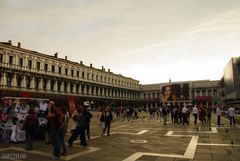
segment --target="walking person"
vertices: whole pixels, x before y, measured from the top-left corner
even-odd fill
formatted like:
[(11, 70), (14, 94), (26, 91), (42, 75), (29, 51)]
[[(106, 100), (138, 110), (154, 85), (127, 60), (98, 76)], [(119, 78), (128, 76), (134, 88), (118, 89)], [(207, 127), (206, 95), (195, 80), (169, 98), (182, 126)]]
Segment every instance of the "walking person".
[(211, 118), (212, 108), (211, 107), (207, 107), (207, 121), (210, 126), (211, 124)]
[(236, 112), (233, 106), (230, 106), (228, 110), (229, 117), (230, 123), (231, 126), (232, 124), (235, 125), (235, 120)]
[(105, 126), (103, 130), (103, 136), (105, 133), (107, 129), (107, 136), (110, 136), (110, 131), (111, 123), (113, 118), (112, 114), (110, 110), (110, 107), (107, 107), (105, 110), (105, 120), (104, 118), (105, 122)]
[(217, 120), (217, 125), (221, 125), (221, 110), (219, 105), (218, 105), (216, 110)]
[(31, 108), (30, 110), (29, 108), (28, 114), (25, 119), (22, 127), (22, 130), (25, 130), (25, 134), (26, 140), (25, 139), (26, 146), (26, 150), (32, 150), (33, 146), (33, 140), (38, 128), (38, 118), (34, 111), (35, 110)]
[(85, 105), (84, 107), (83, 105), (83, 114), (85, 125), (86, 134), (88, 139), (89, 141), (90, 139), (90, 123), (91, 119), (93, 116), (88, 110)]
[(67, 108), (62, 107), (61, 110), (63, 117), (63, 118), (60, 128), (60, 149), (61, 155), (65, 155), (67, 151), (66, 150), (65, 139), (64, 139), (66, 135), (68, 128), (68, 124), (69, 114), (66, 109)]
[(85, 147), (87, 146), (85, 131), (85, 124), (83, 115), (82, 111), (82, 107), (81, 107), (77, 109), (77, 113), (73, 118), (76, 122), (77, 123), (76, 128), (73, 132), (68, 142), (69, 145), (72, 146), (73, 142), (76, 140), (79, 135), (80, 135), (80, 144)]
[(195, 104), (192, 111), (193, 113), (194, 119), (194, 123), (196, 126), (198, 117), (199, 112), (197, 106)]
[(51, 140), (53, 148), (53, 154), (52, 159), (55, 160), (60, 159), (61, 155), (60, 150), (60, 127), (62, 120), (62, 114), (61, 109), (57, 106), (55, 106), (53, 101), (51, 101), (49, 102), (50, 106), (48, 106), (48, 113), (47, 117), (50, 125), (51, 131), (50, 136), (51, 134)]
[(166, 125), (168, 112), (167, 106), (164, 106), (162, 109), (163, 123), (163, 125)]
[(99, 115), (98, 120), (100, 124), (100, 127), (101, 135), (103, 135), (103, 132), (105, 124), (105, 109), (103, 108), (101, 108), (99, 112)]
[(187, 119), (188, 110), (185, 104), (183, 108), (182, 108), (183, 122), (182, 122), (184, 126), (185, 121), (188, 125), (189, 123)]

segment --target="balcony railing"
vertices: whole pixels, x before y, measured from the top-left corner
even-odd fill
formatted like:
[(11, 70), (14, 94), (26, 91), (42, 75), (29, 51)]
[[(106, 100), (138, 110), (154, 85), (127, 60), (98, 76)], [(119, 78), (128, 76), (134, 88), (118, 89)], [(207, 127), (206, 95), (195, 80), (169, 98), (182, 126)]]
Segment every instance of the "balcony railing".
[(128, 101), (139, 99), (137, 98), (128, 98), (124, 97), (110, 96), (99, 95), (95, 94), (94, 96), (94, 94), (90, 94), (73, 92), (65, 91), (67, 92), (61, 91), (60, 91), (44, 89), (28, 88), (24, 87), (8, 86), (6, 86), (0, 85), (0, 89), (2, 90), (6, 90), (25, 92), (39, 93), (43, 93), (59, 95), (68, 95), (75, 96), (86, 97), (97, 98), (106, 99), (110, 99), (119, 100), (117, 99), (126, 100), (130, 100)]
[(19, 70), (23, 71), (36, 73), (46, 75), (58, 77), (80, 81), (91, 83), (99, 84), (100, 85), (109, 86), (117, 88), (121, 88), (131, 90), (139, 90), (139, 88), (135, 87), (130, 87), (122, 85), (119, 85), (111, 83), (100, 81), (84, 78), (70, 75), (66, 75), (61, 73), (49, 71), (41, 70), (43, 69), (32, 68), (24, 66), (15, 65), (15, 64), (4, 63), (0, 63), (0, 66), (3, 67), (12, 69)]

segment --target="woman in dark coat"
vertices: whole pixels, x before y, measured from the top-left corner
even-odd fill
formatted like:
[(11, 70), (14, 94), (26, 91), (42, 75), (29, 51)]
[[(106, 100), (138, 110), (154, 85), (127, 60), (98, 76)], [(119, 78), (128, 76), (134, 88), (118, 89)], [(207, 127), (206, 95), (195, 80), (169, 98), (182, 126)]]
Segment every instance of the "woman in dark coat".
[(26, 150), (32, 150), (33, 146), (33, 140), (35, 135), (37, 131), (38, 125), (38, 118), (33, 109), (31, 108), (28, 113), (28, 115), (27, 115), (23, 124), (23, 125), (22, 129), (25, 130), (26, 148)]

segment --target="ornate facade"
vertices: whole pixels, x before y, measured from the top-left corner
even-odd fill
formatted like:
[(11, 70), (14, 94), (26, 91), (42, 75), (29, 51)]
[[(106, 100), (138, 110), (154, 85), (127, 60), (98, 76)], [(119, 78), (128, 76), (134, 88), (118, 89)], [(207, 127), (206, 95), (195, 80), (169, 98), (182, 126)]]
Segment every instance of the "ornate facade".
[(12, 41), (0, 43), (0, 87), (1, 91), (0, 93), (1, 97), (8, 96), (19, 96), (39, 98), (47, 98), (56, 100), (61, 103), (68, 103), (69, 99), (72, 99), (78, 103), (85, 100), (92, 101), (98, 104), (113, 103), (120, 103), (124, 102), (131, 105), (139, 96), (140, 88), (139, 81), (126, 77), (112, 73), (109, 68), (107, 72), (103, 66), (102, 69), (94, 68), (91, 63), (90, 66), (85, 66), (81, 60), (80, 63), (69, 61), (66, 56), (65, 59), (59, 58), (57, 53), (52, 56), (21, 48), (21, 44), (19, 42), (17, 46), (12, 45)]

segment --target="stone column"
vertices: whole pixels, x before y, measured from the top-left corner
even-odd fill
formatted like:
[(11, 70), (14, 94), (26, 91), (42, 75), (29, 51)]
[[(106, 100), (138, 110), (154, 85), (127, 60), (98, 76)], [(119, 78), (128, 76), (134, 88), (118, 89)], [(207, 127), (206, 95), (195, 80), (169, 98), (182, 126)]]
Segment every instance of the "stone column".
[(31, 77), (30, 80), (30, 88), (32, 91), (35, 87), (35, 81), (34, 77)]
[(50, 80), (47, 80), (46, 90), (49, 91), (51, 90), (50, 85)]
[(83, 85), (84, 89), (84, 94), (87, 94), (87, 85)]
[(23, 75), (23, 79), (21, 83), (22, 83), (21, 86), (21, 88), (25, 89), (26, 87), (26, 77), (27, 76)]
[(110, 89), (106, 88), (106, 97), (108, 97), (108, 90)]
[(76, 93), (77, 89), (76, 91), (76, 83), (74, 83), (73, 86), (73, 93)]
[(90, 88), (92, 88), (89, 84), (89, 90), (88, 88), (89, 92), (88, 90), (90, 96), (91, 94), (92, 96), (92, 89)]
[(96, 86), (93, 86), (93, 95), (96, 95)]
[(97, 90), (98, 95), (102, 95), (100, 93), (100, 87), (98, 87), (98, 92)]
[(67, 83), (67, 93), (70, 93), (70, 83)]
[(109, 89), (110, 93), (109, 91), (109, 97), (112, 97), (112, 89)]
[(57, 92), (58, 90), (58, 81), (56, 79), (54, 82), (54, 92)]
[(13, 87), (16, 88), (17, 86), (17, 74), (15, 73), (13, 77)]
[(6, 52), (5, 57), (5, 63), (8, 63), (8, 54), (6, 50), (5, 54)]
[(43, 90), (43, 79), (41, 77), (39, 80), (39, 90)]
[(82, 87), (81, 83), (80, 85), (79, 83), (78, 93), (82, 93), (81, 89)]
[(64, 92), (64, 82), (61, 82), (60, 92)]
[(3, 75), (1, 79), (1, 85), (6, 86), (7, 84), (7, 75), (4, 71), (3, 74)]

